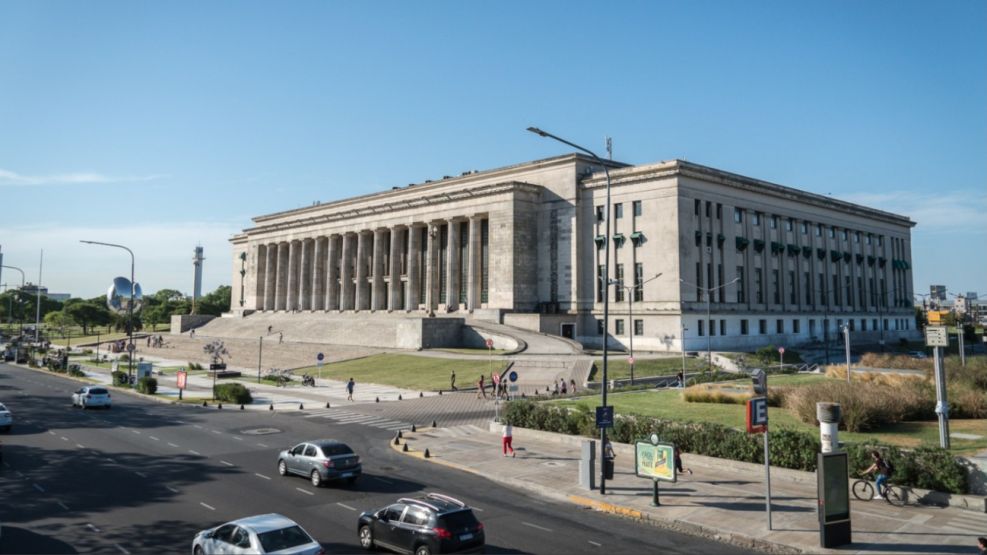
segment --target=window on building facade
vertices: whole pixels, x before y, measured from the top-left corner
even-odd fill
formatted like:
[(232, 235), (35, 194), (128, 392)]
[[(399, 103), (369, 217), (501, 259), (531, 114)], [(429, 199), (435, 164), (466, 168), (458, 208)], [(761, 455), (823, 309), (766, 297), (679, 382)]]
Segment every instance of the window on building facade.
[(617, 203), (613, 205), (614, 215), (614, 219), (619, 219), (623, 218), (623, 204), (621, 203)]
[(784, 320), (782, 319), (777, 319), (776, 322), (776, 333), (779, 334), (783, 334), (784, 332)]
[(632, 206), (633, 211), (633, 215), (636, 217), (642, 216), (642, 201), (633, 201)]
[(844, 280), (846, 300), (846, 305), (853, 307), (852, 285), (850, 276), (845, 276)]
[(737, 290), (737, 303), (746, 303), (745, 282), (745, 271), (744, 266), (736, 266)]
[(841, 237), (843, 241), (847, 241), (848, 239), (848, 231), (847, 229), (843, 229), (842, 231), (841, 229)]
[(812, 286), (810, 282), (810, 272), (805, 271), (803, 277), (804, 281), (805, 299), (805, 304), (808, 305), (812, 304)]
[(696, 262), (696, 271), (695, 284), (697, 287), (697, 291), (696, 293), (697, 297), (697, 301), (701, 301), (703, 299), (702, 294), (703, 279), (702, 270), (702, 266), (700, 262)]
[(865, 319), (861, 319), (860, 321), (861, 327), (861, 331), (867, 331), (867, 320)]
[(643, 302), (643, 263), (635, 263), (635, 273), (634, 278), (633, 299), (634, 302)]
[(605, 282), (606, 278), (605, 274), (606, 270), (605, 265), (598, 265), (597, 280), (597, 289), (596, 302), (604, 302), (604, 294), (606, 290)]
[(795, 285), (795, 276), (796, 274), (794, 270), (790, 270), (788, 273), (788, 281), (789, 297), (790, 297), (789, 301), (792, 305), (797, 304), (797, 293)]
[(756, 302), (762, 305), (764, 301), (763, 290), (763, 273), (761, 268), (757, 268), (754, 270), (755, 286), (755, 294)]
[(703, 320), (699, 320), (698, 323), (698, 329), (697, 331), (699, 336), (701, 337), (705, 335), (704, 332), (705, 325)]
[(596, 221), (599, 222), (603, 222), (605, 218), (605, 205), (600, 205), (595, 207)]
[(793, 328), (792, 326), (793, 333), (797, 334), (800, 333), (800, 320), (796, 319), (793, 319), (792, 324)]
[(720, 330), (720, 335), (725, 337), (726, 333), (726, 320), (721, 319), (719, 322)]
[(712, 202), (708, 201), (706, 201), (705, 206), (705, 215), (707, 218), (711, 217), (712, 206)]
[(694, 215), (699, 217), (700, 213), (701, 202), (699, 199), (695, 199), (694, 202)]
[(778, 216), (774, 215), (772, 215), (770, 219), (770, 228), (775, 230), (778, 226)]
[(747, 319), (744, 319), (740, 320), (740, 327), (741, 335), (747, 335), (749, 334), (749, 330), (748, 326), (749, 324)]
[(716, 336), (716, 321), (711, 319), (708, 323), (709, 334), (711, 337)]
[(883, 236), (879, 235), (877, 238), (877, 243), (878, 247), (883, 247)]
[(858, 230), (854, 235), (854, 242), (856, 243), (860, 243), (861, 234)]
[(839, 306), (841, 303), (839, 277), (840, 276), (833, 274), (832, 279), (834, 302), (833, 304)]
[(809, 225), (811, 225), (807, 222), (802, 221), (800, 225), (801, 225), (801, 232), (804, 236), (804, 234), (808, 234)]
[(871, 245), (873, 237), (872, 234), (868, 233), (866, 237), (866, 245)]
[(829, 227), (828, 230), (828, 234), (829, 238), (835, 238), (835, 235), (836, 231), (835, 227)]
[(722, 219), (722, 204), (718, 203), (716, 205), (716, 219)]
[(644, 336), (644, 321), (641, 319), (634, 319), (634, 336)]
[(620, 336), (625, 333), (624, 323), (624, 319), (615, 319), (615, 335)]
[(758, 322), (759, 334), (763, 335), (767, 333), (767, 320), (765, 319), (760, 319)]
[(781, 304), (781, 294), (780, 273), (778, 269), (773, 269), (771, 273), (773, 298), (774, 304)]
[(828, 304), (826, 289), (826, 284), (825, 277), (823, 273), (819, 273), (818, 278), (818, 283), (820, 288), (819, 292), (820, 296), (820, 302), (824, 305)]
[(865, 298), (865, 291), (863, 287), (863, 278), (858, 276), (857, 280), (858, 300), (858, 306), (862, 307), (866, 307)]
[(723, 287), (725, 280), (724, 270), (722, 264), (717, 264), (717, 284), (720, 288), (718, 289), (719, 297), (719, 302), (721, 303), (725, 302), (726, 288), (727, 287)]
[(759, 212), (754, 212), (753, 217), (753, 225), (756, 226), (760, 226), (761, 224), (762, 214)]
[(785, 222), (785, 230), (788, 231), (792, 231), (794, 226), (794, 222), (792, 218), (788, 218)]
[(744, 213), (743, 209), (736, 207), (734, 209), (734, 219), (735, 223), (743, 223), (743, 219)]
[(853, 318), (847, 320), (848, 327), (851, 332), (855, 331), (855, 322)]
[(621, 302), (624, 300), (624, 283), (623, 279), (624, 277), (623, 264), (619, 263), (615, 265), (615, 280), (617, 284), (614, 288), (615, 302)]
[(817, 237), (821, 237), (823, 232), (823, 225), (821, 224), (817, 224), (816, 227), (815, 236)]
[(603, 335), (604, 333), (604, 321), (602, 320), (597, 320), (597, 335)]

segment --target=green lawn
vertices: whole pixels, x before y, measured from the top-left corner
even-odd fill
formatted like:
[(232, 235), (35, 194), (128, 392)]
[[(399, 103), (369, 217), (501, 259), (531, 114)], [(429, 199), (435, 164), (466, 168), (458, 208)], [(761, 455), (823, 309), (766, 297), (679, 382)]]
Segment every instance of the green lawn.
[[(682, 370), (682, 358), (676, 357), (647, 359), (635, 359), (635, 378), (639, 378), (651, 376), (659, 376), (674, 375)], [(608, 379), (621, 379), (630, 378), (630, 366), (625, 358), (608, 358)], [(685, 362), (686, 372), (693, 372), (705, 370), (705, 362), (702, 358), (686, 357)], [(602, 371), (602, 358), (595, 361), (595, 369), (590, 377), (590, 381), (599, 381)]]
[[(672, 420), (712, 422), (726, 426), (741, 429), (745, 426), (745, 405), (710, 403), (692, 403), (682, 400), (681, 390), (645, 390), (611, 394), (607, 400), (613, 405), (617, 414), (638, 414)], [(936, 421), (908, 422), (891, 425), (872, 433), (854, 433), (840, 432), (840, 436), (844, 441), (861, 442), (875, 440), (904, 447), (915, 447), (921, 445), (938, 445), (938, 425)], [(951, 439), (952, 452), (958, 455), (970, 455), (987, 448), (987, 420), (966, 420), (952, 419), (950, 423), (950, 431), (981, 435), (983, 439), (971, 440)], [(803, 423), (786, 409), (770, 407), (769, 418), (773, 427), (787, 427), (818, 434), (818, 426)], [(770, 377), (768, 383), (776, 386), (793, 385), (828, 379), (818, 375), (787, 375)], [(600, 404), (599, 396), (592, 396), (551, 402), (567, 406), (583, 405), (591, 410)]]
[(510, 352), (502, 349), (493, 349), (489, 350), (485, 348), (443, 348), (435, 350), (457, 354), (480, 355), (500, 355)]
[[(508, 363), (504, 361), (494, 360), (492, 364), (485, 361), (437, 358), (395, 354), (381, 354), (359, 359), (326, 364), (321, 369), (321, 377), (343, 380), (353, 377), (358, 385), (362, 383), (375, 383), (421, 391), (450, 390), (450, 374), (454, 370), (457, 376), (457, 387), (463, 388), (472, 387), (482, 373), (489, 382), (490, 371), (502, 371)], [(294, 375), (309, 374), (319, 376), (319, 370), (313, 366), (296, 370)]]

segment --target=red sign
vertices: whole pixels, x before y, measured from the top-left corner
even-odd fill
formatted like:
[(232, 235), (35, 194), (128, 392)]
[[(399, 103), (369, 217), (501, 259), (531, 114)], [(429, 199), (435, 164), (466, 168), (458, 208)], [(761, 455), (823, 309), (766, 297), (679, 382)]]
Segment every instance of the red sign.
[(495, 384), (499, 384), (501, 380), (501, 378), (500, 374), (494, 373), (492, 377), (493, 380)]
[(757, 397), (747, 401), (746, 410), (746, 425), (748, 433), (761, 433), (767, 431), (768, 417), (768, 410), (767, 399), (764, 397)]
[(178, 371), (176, 375), (177, 377), (177, 387), (180, 389), (186, 389), (187, 373), (184, 371)]
[(783, 355), (785, 351), (785, 348), (783, 347), (779, 347), (778, 350), (779, 353)]
[(631, 365), (632, 365), (636, 362), (635, 361), (634, 357), (629, 357), (628, 359), (628, 363)]
[(492, 348), (494, 343), (493, 339), (489, 338), (487, 338), (485, 343), (487, 348)]

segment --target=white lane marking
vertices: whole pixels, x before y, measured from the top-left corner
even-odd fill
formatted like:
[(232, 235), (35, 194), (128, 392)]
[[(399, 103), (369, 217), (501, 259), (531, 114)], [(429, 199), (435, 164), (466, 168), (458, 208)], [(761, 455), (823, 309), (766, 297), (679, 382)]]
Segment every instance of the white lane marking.
[(167, 444), (172, 447), (176, 448), (180, 447), (178, 445), (170, 442), (167, 443)]
[(225, 465), (230, 467), (234, 467), (235, 465), (232, 463), (228, 462), (224, 460), (221, 460), (220, 462)]
[(179, 492), (180, 491), (170, 486), (165, 486), (166, 488), (167, 489), (173, 493), (174, 493), (178, 494)]
[(547, 532), (552, 532), (552, 530), (551, 529), (536, 525), (528, 522), (522, 521), (521, 524), (526, 526)]
[(210, 510), (214, 511), (217, 510), (213, 507), (205, 503), (201, 502), (199, 504), (204, 507)]
[(16, 471), (17, 475), (22, 478), (25, 477), (25, 474), (20, 471)]
[(49, 431), (48, 433), (51, 435), (56, 435), (54, 431)]
[(347, 505), (343, 503), (337, 502), (336, 504), (342, 507), (352, 511), (356, 511), (357, 509), (351, 506)]
[(159, 438), (158, 438), (154, 436), (149, 436), (149, 437), (151, 440), (160, 441)]
[(382, 482), (386, 484), (392, 485), (394, 482), (378, 477), (374, 477), (372, 478), (376, 480)]
[(35, 483), (33, 486), (36, 490), (42, 493), (46, 492), (45, 491), (45, 489), (41, 486), (40, 485)]
[(141, 472), (137, 471), (135, 471), (135, 474), (140, 477), (146, 479), (147, 477), (147, 475)]
[(116, 462), (112, 459), (110, 458), (106, 458), (106, 461), (110, 464), (114, 464), (115, 466)]
[(92, 530), (93, 532), (98, 533), (100, 532), (100, 529), (95, 526), (91, 523), (87, 523), (86, 526)]
[(238, 436), (234, 436), (232, 437), (236, 440), (242, 441), (243, 439), (243, 438)]
[(602, 544), (599, 543), (591, 540), (587, 540), (589, 541), (587, 542), (596, 547), (602, 547)]
[(85, 447), (81, 444), (76, 444), (76, 447), (80, 449), (84, 449)]
[(194, 427), (198, 429), (202, 429), (202, 426), (197, 424), (192, 426), (194, 426)]
[(265, 475), (258, 473), (254, 473), (255, 476), (268, 480), (272, 479), (271, 478)]
[(314, 495), (314, 493), (310, 491), (306, 490), (302, 488), (296, 488), (296, 490), (309, 495)]
[(119, 550), (125, 555), (130, 555), (130, 552), (118, 544), (115, 544), (115, 547)]
[(264, 448), (265, 448), (269, 447), (265, 444), (261, 443), (257, 443), (257, 446)]
[(61, 440), (65, 441), (69, 441), (69, 439), (67, 437), (63, 436), (61, 436)]
[(68, 506), (62, 502), (60, 501), (55, 502), (63, 509), (67, 511), (70, 510)]
[(134, 429), (131, 429), (132, 432), (136, 434), (141, 434), (142, 432), (138, 430)]
[(222, 434), (222, 432), (218, 430), (212, 430), (213, 433), (218, 434)]
[(194, 450), (189, 450), (189, 453), (196, 455), (200, 455), (200, 453)]

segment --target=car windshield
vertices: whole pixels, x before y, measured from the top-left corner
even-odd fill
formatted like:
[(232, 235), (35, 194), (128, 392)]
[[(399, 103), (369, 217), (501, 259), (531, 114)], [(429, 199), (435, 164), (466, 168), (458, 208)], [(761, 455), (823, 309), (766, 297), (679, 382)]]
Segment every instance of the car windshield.
[(100, 395), (107, 394), (107, 390), (106, 389), (98, 388), (91, 388), (90, 390), (89, 388), (89, 393), (95, 395)]
[(353, 452), (347, 445), (343, 444), (322, 444), (321, 447), (323, 454), (326, 456), (345, 455), (353, 453)]
[(442, 515), (440, 518), (441, 522), (447, 527), (451, 529), (469, 528), (473, 528), (477, 526), (478, 522), (471, 510), (462, 510)]
[(285, 528), (262, 533), (258, 534), (258, 538), (264, 551), (269, 553), (291, 548), (313, 542), (306, 532), (296, 525)]
[(7, 409), (1, 402), (0, 405), (0, 411), (7, 411)]

